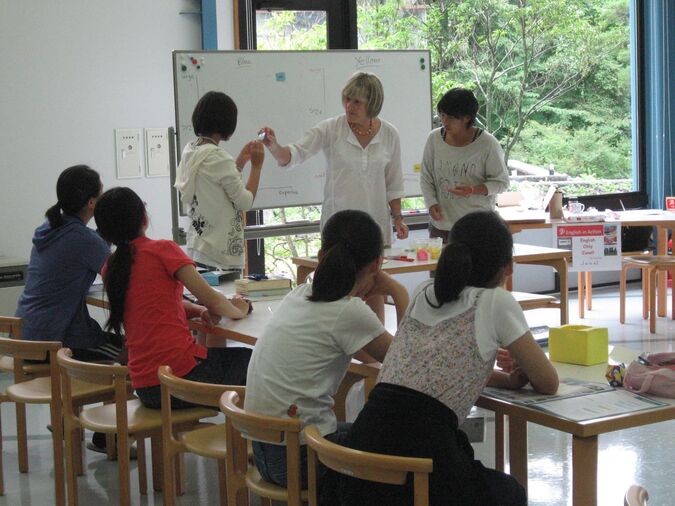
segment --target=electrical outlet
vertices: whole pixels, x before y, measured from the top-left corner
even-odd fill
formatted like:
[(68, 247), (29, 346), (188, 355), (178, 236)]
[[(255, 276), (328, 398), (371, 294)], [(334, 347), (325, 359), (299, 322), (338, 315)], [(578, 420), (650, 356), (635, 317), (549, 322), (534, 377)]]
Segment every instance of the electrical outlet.
[(130, 178), (137, 178), (142, 177), (143, 173), (141, 150), (141, 129), (115, 129), (115, 143), (117, 167), (117, 179)]
[(145, 142), (146, 162), (147, 176), (152, 177), (169, 176), (169, 144), (168, 129), (164, 128), (145, 128)]

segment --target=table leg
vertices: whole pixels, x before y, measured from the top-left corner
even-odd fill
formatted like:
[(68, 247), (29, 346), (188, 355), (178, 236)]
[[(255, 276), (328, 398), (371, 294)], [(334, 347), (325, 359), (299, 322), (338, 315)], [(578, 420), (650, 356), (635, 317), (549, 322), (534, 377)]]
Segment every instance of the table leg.
[[(667, 316), (667, 275), (666, 271), (660, 271), (657, 276), (657, 288), (658, 316)], [(657, 255), (667, 255), (668, 228), (660, 226), (661, 227), (657, 227)]]
[(501, 413), (495, 412), (495, 469), (502, 472), (504, 471), (505, 457), (504, 435), (505, 425), (505, 416)]
[(527, 470), (527, 423), (525, 419), (521, 417), (511, 415), (509, 418), (509, 451), (510, 473), (527, 491), (527, 483), (528, 479)]
[(597, 471), (598, 449), (598, 440), (597, 436), (593, 436), (584, 438), (573, 436), (573, 443), (572, 447), (573, 457), (572, 477), (573, 479), (573, 506), (597, 506)]
[[(561, 316), (561, 325), (567, 324), (569, 320), (568, 279), (568, 271), (567, 260), (563, 258), (560, 261), (556, 261), (554, 267), (559, 274), (560, 292)], [(579, 303), (583, 304), (583, 300)]]
[(582, 319), (584, 318), (585, 307), (584, 303), (585, 299), (585, 277), (584, 272), (578, 272), (578, 310), (579, 318)]

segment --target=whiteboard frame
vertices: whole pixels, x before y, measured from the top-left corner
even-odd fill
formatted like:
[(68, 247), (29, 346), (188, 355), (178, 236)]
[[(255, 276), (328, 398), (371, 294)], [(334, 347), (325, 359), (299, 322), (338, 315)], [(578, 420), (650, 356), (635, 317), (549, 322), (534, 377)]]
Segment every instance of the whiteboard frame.
[[(180, 162), (182, 141), (181, 141), (179, 109), (178, 84), (179, 73), (178, 68), (178, 59), (180, 55), (190, 55), (215, 54), (219, 53), (244, 55), (249, 54), (260, 54), (260, 51), (252, 50), (236, 50), (216, 51), (194, 50), (173, 50), (172, 55), (172, 65), (174, 84), (174, 101), (176, 148), (176, 167)], [(264, 54), (287, 54), (310, 53), (333, 54), (356, 53), (365, 55), (372, 54), (400, 53), (413, 52), (426, 54), (425, 65), (429, 67), (429, 88), (428, 92), (430, 109), (429, 110), (429, 133), (433, 128), (433, 115), (434, 107), (432, 93), (432, 84), (430, 64), (430, 50), (426, 49), (396, 50), (367, 50), (340, 49), (336, 50), (309, 50), (305, 51), (283, 50), (265, 51)], [(279, 205), (265, 205), (253, 209), (271, 209), (317, 205), (321, 205), (323, 201), (296, 203), (287, 206)], [(421, 197), (421, 189), (411, 194), (406, 194), (405, 197)], [(178, 191), (173, 188), (176, 177), (170, 177), (171, 191)], [(185, 216), (179, 197), (180, 216)], [(420, 152), (424, 147), (420, 145)]]

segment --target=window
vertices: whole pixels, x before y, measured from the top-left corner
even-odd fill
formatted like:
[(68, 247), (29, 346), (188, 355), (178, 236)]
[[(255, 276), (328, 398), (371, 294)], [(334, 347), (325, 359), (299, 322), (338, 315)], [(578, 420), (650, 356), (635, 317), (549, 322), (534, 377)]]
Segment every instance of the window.
[(584, 196), (622, 193), (632, 205), (643, 183), (639, 153), (632, 152), (632, 139), (640, 119), (632, 116), (632, 101), (639, 95), (631, 87), (631, 74), (637, 71), (631, 64), (631, 0), (538, 0), (466, 0), (451, 2), (408, 0), (358, 0), (358, 42), (361, 49), (392, 48), (427, 48), (431, 50), (433, 104), (451, 87), (461, 86), (473, 89), (481, 105), (479, 123), (497, 137), (505, 151), (512, 177), (512, 189), (528, 193), (544, 191), (554, 181), (567, 195)]
[[(641, 206), (646, 204), (644, 149), (640, 138), (644, 121), (641, 49), (643, 0), (459, 0), (451, 1), (421, 0), (239, 1), (242, 41), (248, 36), (247, 47), (262, 49), (314, 49), (325, 46), (370, 49), (427, 48), (431, 50), (433, 105), (450, 87), (461, 86), (473, 89), (481, 104), (479, 123), (502, 143), (512, 176), (512, 190), (520, 190), (531, 199), (545, 192), (551, 182), (560, 186), (567, 196), (581, 196), (587, 207), (593, 205), (600, 209)], [(311, 219), (316, 209), (265, 210), (265, 221), (289, 222), (292, 218)], [(403, 209), (425, 208), (422, 198), (404, 199)], [(278, 249), (293, 249), (291, 237)], [(246, 12), (248, 30), (242, 27), (242, 12)]]

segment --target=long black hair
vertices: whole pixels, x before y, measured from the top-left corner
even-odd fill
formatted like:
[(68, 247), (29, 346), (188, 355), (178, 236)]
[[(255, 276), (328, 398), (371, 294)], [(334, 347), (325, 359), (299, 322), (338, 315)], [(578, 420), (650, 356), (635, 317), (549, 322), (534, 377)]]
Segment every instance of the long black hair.
[(110, 306), (110, 313), (106, 328), (120, 335), (124, 314), (126, 293), (128, 289), (133, 261), (133, 249), (130, 242), (140, 236), (145, 217), (145, 205), (138, 195), (130, 188), (122, 187), (117, 187), (104, 192), (96, 203), (94, 218), (99, 231), (103, 239), (115, 245), (117, 250), (108, 258), (105, 286)]
[(467, 127), (474, 125), (479, 108), (478, 102), (475, 96), (471, 90), (463, 88), (452, 88), (444, 94), (437, 104), (437, 111), (439, 115), (443, 113), (452, 117), (461, 117), (468, 116), (472, 118)]
[(344, 210), (336, 213), (326, 222), (321, 235), (321, 258), (314, 274), (312, 285), (312, 294), (308, 299), (316, 302), (320, 301), (329, 302), (338, 300), (347, 295), (351, 292), (356, 282), (358, 274), (364, 267), (382, 255), (383, 247), (382, 233), (379, 227), (366, 212), (354, 210)]
[(450, 232), (449, 243), (443, 250), (438, 262), (434, 284), (434, 293), (439, 305), (433, 307), (439, 307), (445, 303), (457, 300), (462, 290), (467, 286), (482, 287), (496, 287), (500, 282), (503, 271), (513, 260), (513, 238), (505, 221), (493, 211), (481, 211), (467, 214), (455, 223)]
[(65, 169), (60, 175), (56, 183), (57, 203), (46, 210), (45, 216), (48, 220), (51, 227), (56, 228), (60, 227), (63, 223), (63, 214), (68, 215), (75, 215), (85, 207), (91, 198), (96, 198), (100, 194), (102, 186), (100, 177), (97, 172), (86, 165), (77, 165)]

